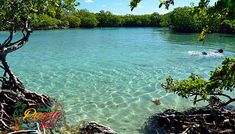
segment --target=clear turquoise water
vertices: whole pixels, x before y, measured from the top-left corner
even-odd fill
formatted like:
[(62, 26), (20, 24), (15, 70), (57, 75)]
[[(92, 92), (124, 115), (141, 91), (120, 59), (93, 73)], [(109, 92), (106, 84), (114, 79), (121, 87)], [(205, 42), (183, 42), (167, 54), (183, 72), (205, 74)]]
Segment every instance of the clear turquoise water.
[[(193, 72), (208, 78), (210, 71), (220, 64), (224, 57), (235, 57), (235, 36), (230, 35), (216, 34), (210, 35), (204, 45), (196, 41), (197, 34), (178, 34), (170, 33), (167, 29), (147, 28), (106, 28), (104, 29), (85, 29), (42, 31), (34, 32), (29, 42), (21, 49), (15, 53), (9, 55), (8, 60), (16, 75), (20, 77), (28, 88), (28, 89), (49, 95), (57, 99), (64, 104), (67, 121), (71, 123), (76, 123), (82, 120), (93, 120), (111, 127), (118, 132), (126, 134), (137, 134), (147, 117), (157, 112), (161, 112), (167, 109), (172, 108), (181, 111), (193, 106), (191, 102), (181, 98), (173, 94), (167, 93), (162, 89), (160, 85), (168, 75), (181, 79)], [(202, 51), (214, 51), (219, 48), (225, 49), (225, 56), (213, 56), (191, 55), (190, 52), (199, 53)], [(160, 99), (162, 104), (159, 106), (154, 105), (150, 100)], [(0, 36), (0, 39), (4, 38)]]

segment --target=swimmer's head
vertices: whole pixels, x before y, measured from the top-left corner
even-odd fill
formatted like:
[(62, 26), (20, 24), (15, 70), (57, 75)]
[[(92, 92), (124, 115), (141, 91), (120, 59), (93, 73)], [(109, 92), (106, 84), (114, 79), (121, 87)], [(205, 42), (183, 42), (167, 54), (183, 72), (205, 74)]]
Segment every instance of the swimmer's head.
[(207, 53), (206, 52), (202, 52), (203, 55), (207, 55)]
[(223, 53), (223, 49), (219, 49), (217, 50), (219, 53)]

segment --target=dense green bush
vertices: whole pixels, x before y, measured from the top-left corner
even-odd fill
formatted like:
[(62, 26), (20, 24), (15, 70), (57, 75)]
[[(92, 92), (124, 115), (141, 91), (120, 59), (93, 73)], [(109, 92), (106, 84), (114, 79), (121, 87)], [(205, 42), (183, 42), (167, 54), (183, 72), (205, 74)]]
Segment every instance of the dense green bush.
[(75, 13), (75, 14), (79, 19), (80, 17), (81, 23), (80, 27), (81, 26), (82, 27), (87, 27), (89, 28), (96, 27), (98, 24), (99, 23), (95, 15), (95, 14), (88, 12), (90, 11), (84, 10), (80, 10)]
[(123, 26), (128, 27), (144, 27), (151, 26), (151, 15), (126, 15), (124, 16), (123, 17)]
[(221, 32), (228, 33), (235, 33), (235, 20), (225, 20), (222, 24), (221, 28)]
[(90, 28), (96, 27), (98, 24), (98, 20), (94, 17), (83, 17), (85, 18), (81, 18), (81, 23), (82, 21), (81, 26), (81, 27), (85, 27)]
[(160, 25), (162, 27), (166, 27), (170, 25), (170, 17), (171, 13), (166, 13), (168, 14), (161, 15), (160, 20), (159, 26)]
[(50, 27), (54, 28), (52, 27), (57, 27), (61, 22), (61, 21), (44, 14), (36, 16), (34, 16), (33, 20), (31, 22), (33, 27), (38, 28), (46, 28)]
[(172, 26), (172, 30), (176, 31), (177, 32), (196, 32), (201, 30), (196, 23), (195, 18), (194, 20), (194, 16), (191, 11), (191, 8), (187, 7), (182, 7), (184, 8), (176, 8), (172, 13), (170, 16), (170, 25)]
[(151, 21), (152, 23), (151, 19), (151, 15), (140, 15), (142, 16), (138, 16), (139, 20), (140, 20), (143, 27), (147, 27), (151, 26)]
[(157, 13), (155, 13), (151, 14), (151, 18), (150, 16), (151, 20), (151, 26), (160, 26), (161, 15)]
[(114, 16), (111, 12), (107, 11), (106, 12), (102, 10), (101, 12), (100, 10), (100, 12), (96, 14), (96, 17), (99, 22), (98, 26), (101, 27), (117, 27), (122, 25), (122, 20), (121, 16), (115, 15)]
[(66, 28), (69, 27), (69, 22), (66, 20), (59, 20), (59, 22), (58, 27), (64, 28), (62, 27)]
[(80, 18), (79, 18), (72, 14), (68, 14), (70, 15), (66, 15), (63, 20), (63, 21), (68, 22), (69, 27), (74, 28), (79, 27), (81, 23), (81, 22)]

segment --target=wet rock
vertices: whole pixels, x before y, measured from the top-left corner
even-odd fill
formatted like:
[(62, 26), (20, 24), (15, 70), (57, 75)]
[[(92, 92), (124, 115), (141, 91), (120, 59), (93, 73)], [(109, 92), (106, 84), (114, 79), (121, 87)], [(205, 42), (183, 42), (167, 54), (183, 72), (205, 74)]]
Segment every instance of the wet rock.
[(191, 133), (216, 134), (220, 133), (233, 134), (235, 133), (235, 112), (229, 111), (222, 108), (208, 107), (205, 107), (201, 108), (193, 108), (184, 112), (178, 112), (174, 110), (168, 110), (162, 113), (159, 113), (152, 116), (145, 122), (143, 129), (143, 133), (148, 134), (158, 134), (179, 133), (185, 133), (183, 134)]
[(81, 134), (116, 134), (118, 133), (114, 131), (110, 128), (101, 124), (99, 124), (95, 122), (91, 121), (92, 122), (87, 122), (85, 125), (80, 128)]

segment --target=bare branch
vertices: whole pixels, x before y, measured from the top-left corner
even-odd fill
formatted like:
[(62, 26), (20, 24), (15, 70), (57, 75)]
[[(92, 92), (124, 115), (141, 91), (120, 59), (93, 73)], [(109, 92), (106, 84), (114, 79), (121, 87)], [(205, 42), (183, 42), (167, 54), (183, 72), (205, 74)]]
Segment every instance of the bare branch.
[(24, 40), (24, 38), (21, 39), (13, 43), (11, 43), (5, 47), (9, 47), (14, 45)]
[(221, 104), (222, 108), (224, 106), (226, 106), (231, 103), (235, 101), (235, 98), (233, 98), (231, 99), (226, 102)]
[(221, 93), (217, 93), (213, 95), (218, 95), (226, 97), (231, 100), (233, 98), (231, 96)]
[(3, 47), (9, 44), (10, 44), (11, 40), (12, 42), (14, 30), (13, 28), (10, 32), (10, 34), (8, 38), (6, 39), (2, 45)]
[(16, 50), (17, 50), (23, 46), (26, 42), (27, 41), (22, 41), (16, 45), (10, 46), (12, 47), (7, 48), (6, 53), (10, 53)]
[(203, 99), (196, 99), (198, 100), (193, 100), (194, 105), (198, 102), (205, 100)]
[[(22, 32), (24, 36), (23, 37), (22, 39), (13, 43), (12, 43), (8, 46), (11, 46), (6, 49), (6, 53), (9, 53), (17, 50), (23, 46), (28, 40), (31, 33), (31, 30), (26, 28), (22, 31)], [(24, 32), (25, 30), (26, 34)]]
[(4, 67), (0, 65), (0, 69), (1, 67), (4, 71), (6, 69)]
[(26, 36), (24, 32), (25, 31), (24, 28), (21, 32), (23, 35), (22, 39), (19, 40), (15, 42), (11, 43), (10, 43), (7, 45), (5, 46), (8, 47), (12, 46), (23, 41)]

